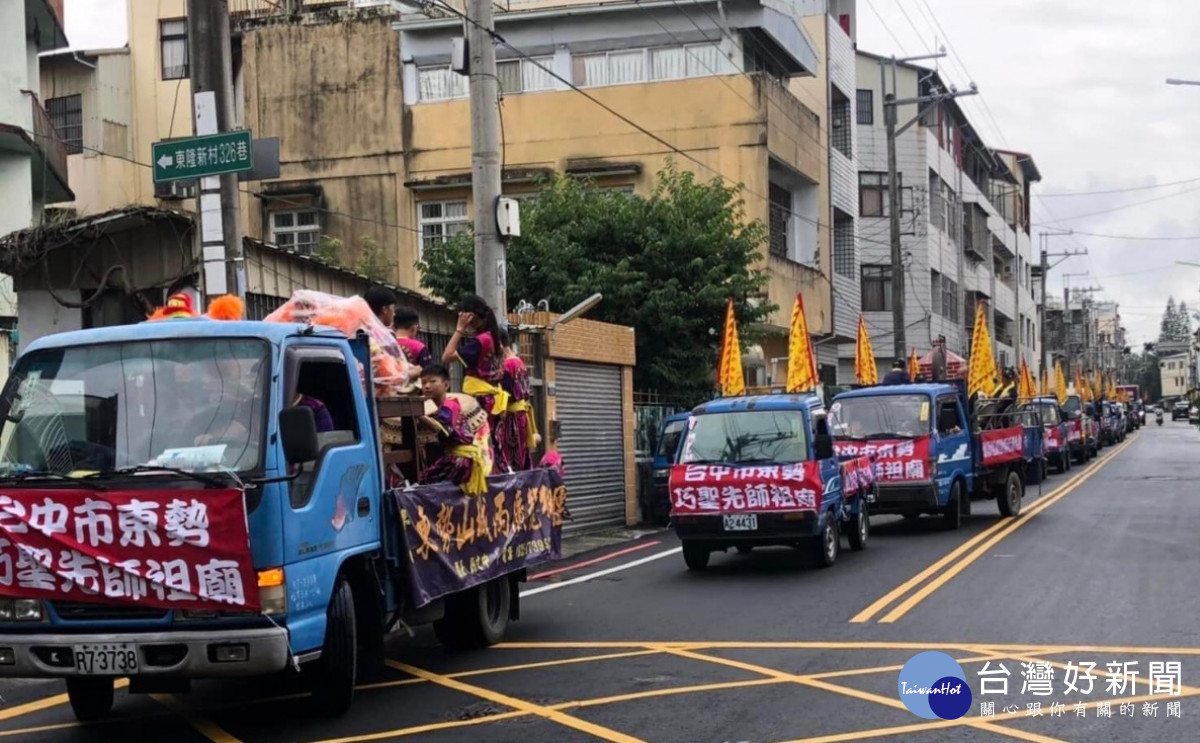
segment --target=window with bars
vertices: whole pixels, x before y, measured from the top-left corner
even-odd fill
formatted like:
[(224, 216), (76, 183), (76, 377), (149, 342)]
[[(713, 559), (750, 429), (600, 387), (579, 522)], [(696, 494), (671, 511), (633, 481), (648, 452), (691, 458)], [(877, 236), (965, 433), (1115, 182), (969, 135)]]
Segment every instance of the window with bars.
[(832, 88), (830, 142), (834, 148), (849, 158), (852, 152), (852, 140), (853, 126), (851, 122), (851, 109), (850, 100), (839, 92), (837, 88)]
[(789, 226), (792, 203), (792, 194), (790, 189), (772, 182), (769, 186), (769, 251), (771, 255), (783, 258), (787, 258), (789, 254)]
[(471, 223), (465, 200), (420, 202), (418, 206), (418, 225), (421, 231), (421, 255), (428, 246), (444, 242), (454, 236), (469, 231)]
[(929, 173), (928, 187), (930, 224), (944, 231), (947, 230), (945, 200), (942, 190), (942, 181), (935, 171), (931, 169)]
[(857, 103), (857, 123), (860, 125), (873, 125), (874, 121), (873, 98), (873, 90), (869, 89), (860, 89), (856, 91)]
[(270, 216), (271, 235), (272, 241), (277, 246), (291, 250), (304, 255), (314, 255), (320, 241), (320, 227), (318, 211), (314, 209), (295, 210), (272, 212)]
[(892, 271), (891, 266), (865, 265), (861, 267), (862, 311), (890, 311), (892, 307)]
[(959, 289), (957, 283), (942, 275), (941, 280), (941, 285), (942, 295), (940, 304), (941, 306), (941, 314), (952, 321), (957, 323), (960, 319), (959, 306)]
[(834, 271), (838, 274), (852, 279), (856, 273), (855, 239), (853, 218), (840, 212), (835, 212), (833, 228), (833, 257)]
[(81, 94), (46, 99), (46, 110), (59, 139), (64, 143), (68, 155), (82, 153), (83, 133)]
[(548, 70), (553, 70), (553, 56), (501, 61), (496, 67), (502, 94), (510, 94), (553, 90), (555, 79)]
[[(882, 172), (870, 172), (864, 171), (859, 173), (859, 190), (860, 216), (867, 217), (884, 217), (889, 215), (888, 173)], [(903, 173), (898, 173), (899, 188), (903, 188)]]
[(931, 270), (930, 274), (931, 280), (931, 302), (932, 312), (940, 315), (943, 314), (942, 309), (942, 298), (941, 275), (937, 270)]
[(160, 42), (161, 74), (162, 80), (175, 80), (189, 77), (189, 46), (186, 19), (160, 21)]

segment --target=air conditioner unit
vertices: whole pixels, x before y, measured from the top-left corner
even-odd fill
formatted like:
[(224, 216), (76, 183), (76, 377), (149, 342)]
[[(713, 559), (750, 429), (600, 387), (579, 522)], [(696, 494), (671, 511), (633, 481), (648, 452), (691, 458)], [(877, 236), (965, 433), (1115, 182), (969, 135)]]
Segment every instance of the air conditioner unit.
[(179, 200), (193, 198), (196, 196), (195, 183), (186, 181), (171, 181), (163, 183), (155, 183), (154, 188), (154, 194), (155, 198), (166, 201)]

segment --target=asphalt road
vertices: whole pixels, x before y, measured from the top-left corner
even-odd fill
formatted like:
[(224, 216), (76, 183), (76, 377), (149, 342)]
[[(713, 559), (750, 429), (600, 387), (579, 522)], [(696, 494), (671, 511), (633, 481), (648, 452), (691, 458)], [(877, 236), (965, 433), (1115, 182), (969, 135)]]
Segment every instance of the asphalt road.
[[(832, 569), (813, 569), (800, 553), (784, 548), (715, 555), (707, 572), (689, 573), (669, 531), (571, 559), (554, 568), (568, 568), (526, 586), (521, 618), (503, 645), (475, 653), (449, 654), (425, 631), (389, 643), (386, 675), (361, 687), (351, 714), (332, 721), (311, 716), (302, 692), (281, 680), (199, 685), (187, 695), (129, 696), (119, 691), (114, 719), (91, 727), (75, 724), (59, 682), (0, 683), (0, 739), (48, 741), (355, 742), (375, 740), (569, 742), (595, 740), (701, 743), (888, 740), (925, 741), (1193, 741), (1200, 691), (1200, 544), (1200, 431), (1181, 422), (1143, 429), (1090, 465), (1047, 480), (1040, 494), (1028, 491), (1020, 519), (1000, 519), (992, 502), (976, 502), (961, 531), (943, 532), (935, 520), (878, 519), (866, 552), (844, 551)], [(926, 720), (906, 710), (896, 690), (900, 667), (916, 653), (939, 650), (959, 660), (974, 697), (968, 716), (955, 720)], [(1007, 694), (982, 694), (984, 665), (1007, 670)], [(1068, 690), (1068, 668), (1094, 662), (1092, 691), (1080, 675)], [(1179, 663), (1179, 678), (1155, 673), (1151, 664)], [(1132, 684), (1108, 666), (1134, 663)], [(994, 717), (980, 716), (980, 702), (992, 702)], [(1049, 688), (1037, 687), (1046, 673), (1053, 675)]]

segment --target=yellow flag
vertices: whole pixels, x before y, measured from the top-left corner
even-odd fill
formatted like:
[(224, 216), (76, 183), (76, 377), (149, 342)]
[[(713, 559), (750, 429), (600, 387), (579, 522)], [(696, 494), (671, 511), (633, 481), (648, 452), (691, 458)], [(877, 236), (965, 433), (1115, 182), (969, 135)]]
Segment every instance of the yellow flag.
[(920, 375), (920, 368), (919, 361), (915, 347), (911, 351), (908, 361), (908, 372), (910, 380), (911, 381), (915, 382)]
[(995, 359), (992, 350), (992, 345), (986, 319), (983, 302), (977, 303), (977, 308), (971, 346), (967, 391), (969, 397), (980, 391), (989, 396), (994, 393), (999, 376)]
[(1077, 367), (1075, 374), (1075, 384), (1076, 392), (1080, 397), (1081, 401), (1087, 402), (1091, 400), (1091, 395), (1090, 390), (1081, 368)]
[[(1063, 405), (1067, 402), (1068, 394), (1068, 388), (1060, 362), (1055, 361), (1055, 393), (1059, 405)], [(1082, 391), (1078, 389), (1078, 382), (1077, 384), (1077, 393), (1082, 396)]]
[(744, 394), (745, 390), (745, 384), (742, 366), (742, 356), (735, 318), (733, 301), (731, 297), (727, 303), (727, 310), (718, 363), (717, 380), (719, 393), (723, 396), (734, 396)]
[(1040, 396), (1049, 396), (1056, 393), (1051, 382), (1051, 376), (1048, 369), (1043, 369), (1041, 374), (1040, 387)]
[(818, 383), (818, 376), (815, 355), (810, 334), (807, 329), (807, 324), (802, 295), (797, 294), (792, 314), (789, 333), (788, 365), (786, 391), (793, 394), (814, 391)]
[(1096, 400), (1100, 400), (1104, 398), (1105, 394), (1105, 388), (1100, 370), (1096, 369), (1094, 373), (1093, 395)]
[(858, 383), (862, 385), (875, 385), (879, 384), (876, 362), (864, 318), (860, 315), (855, 355), (855, 372)]
[(1018, 392), (1018, 399), (1031, 399), (1037, 396), (1037, 390), (1030, 371), (1024, 359), (1021, 359)]

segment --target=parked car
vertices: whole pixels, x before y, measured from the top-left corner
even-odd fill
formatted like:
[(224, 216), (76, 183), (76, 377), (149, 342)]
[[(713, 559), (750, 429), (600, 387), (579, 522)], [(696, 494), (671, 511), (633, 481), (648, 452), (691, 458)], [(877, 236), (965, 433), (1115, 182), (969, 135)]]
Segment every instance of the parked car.
[(655, 524), (665, 525), (669, 519), (670, 505), (669, 483), (670, 469), (674, 461), (690, 414), (686, 412), (667, 416), (663, 421), (655, 443), (652, 471), (652, 484), (649, 501), (646, 505), (646, 511)]
[(1185, 400), (1179, 400), (1172, 406), (1171, 417), (1172, 421), (1182, 419), (1186, 420), (1188, 418), (1189, 410), (1189, 403)]

